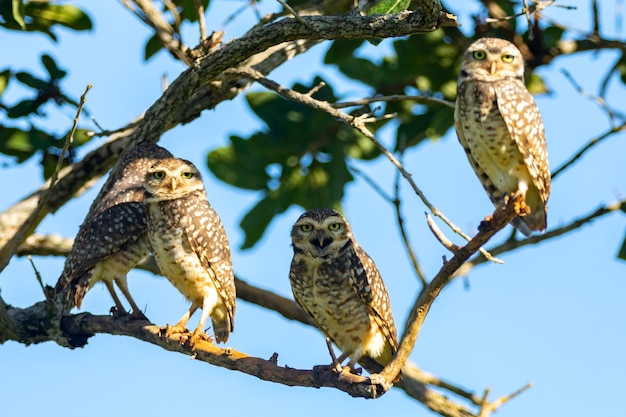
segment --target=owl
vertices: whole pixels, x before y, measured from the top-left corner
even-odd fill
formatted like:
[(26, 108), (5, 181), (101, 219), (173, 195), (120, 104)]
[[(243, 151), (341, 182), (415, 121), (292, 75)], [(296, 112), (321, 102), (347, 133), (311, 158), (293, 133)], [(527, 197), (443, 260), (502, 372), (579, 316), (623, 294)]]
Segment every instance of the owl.
[(148, 213), (148, 236), (156, 262), (162, 272), (168, 279), (192, 304), (189, 309), (176, 325), (167, 330), (168, 334), (186, 332), (186, 325), (189, 319), (198, 308), (202, 309), (199, 323), (191, 337), (191, 345), (200, 338), (207, 338), (204, 332), (204, 325), (207, 319), (211, 318), (216, 342), (226, 342), (234, 328), (235, 298), (236, 292), (229, 243), (219, 216), (209, 204), (200, 173), (190, 161), (174, 158), (167, 158), (157, 162), (149, 169), (144, 182), (145, 191), (144, 203)]
[[(349, 222), (338, 212), (331, 209), (316, 209), (304, 213), (295, 223), (291, 232), (292, 243), (294, 252), (289, 277), (294, 298), (310, 319), (342, 352), (334, 364), (339, 370), (342, 362), (349, 357), (348, 367), (354, 371), (356, 362), (360, 362), (369, 371), (377, 372), (389, 362), (399, 346), (388, 294), (380, 274), (374, 262), (354, 239)], [(373, 370), (366, 363), (373, 363), (378, 366)]]
[(513, 225), (527, 237), (533, 232), (545, 230), (547, 223), (547, 203), (550, 191), (550, 175), (543, 123), (536, 104), (524, 83), (524, 62), (520, 52), (510, 41), (494, 38), (482, 38), (471, 44), (463, 56), (462, 67), (458, 80), (455, 114), (455, 126), (458, 138), (466, 153), (471, 165), (493, 203), (497, 206), (506, 196), (522, 194), (528, 214), (514, 218)]
[(128, 290), (126, 276), (129, 271), (149, 253), (150, 249), (146, 231), (147, 227), (146, 213), (143, 203), (143, 183), (147, 170), (159, 159), (171, 157), (171, 153), (158, 145), (144, 142), (126, 152), (111, 173), (109, 179), (100, 194), (102, 198), (93, 203), (77, 234), (71, 251), (67, 258), (62, 274), (55, 288), (55, 292), (62, 302), (64, 311), (68, 311), (75, 306), (79, 308), (87, 291), (97, 282), (103, 282), (113, 298), (115, 306), (112, 310), (116, 315), (125, 315), (126, 311), (114, 288), (114, 281), (130, 304), (133, 317), (145, 318), (141, 310), (131, 296)]

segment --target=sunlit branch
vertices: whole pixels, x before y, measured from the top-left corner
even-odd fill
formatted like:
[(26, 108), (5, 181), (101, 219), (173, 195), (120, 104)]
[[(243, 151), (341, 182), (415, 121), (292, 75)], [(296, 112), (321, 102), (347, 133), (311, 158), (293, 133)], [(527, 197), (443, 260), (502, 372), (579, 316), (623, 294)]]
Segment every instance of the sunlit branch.
[[(471, 393), (457, 386), (439, 379), (419, 369), (415, 365), (408, 363), (403, 368), (403, 379), (395, 385), (404, 391), (411, 397), (421, 402), (432, 411), (445, 416), (460, 417), (468, 417), (472, 415), (461, 406), (445, 399), (440, 395), (430, 390), (426, 385), (432, 385), (444, 389), (478, 404), (474, 401)], [(304, 313), (293, 300), (286, 298), (267, 290), (252, 285), (236, 276), (237, 297), (243, 300), (275, 312), (290, 320), (296, 321), (311, 326), (310, 322)], [(18, 256), (36, 255), (43, 256), (67, 256), (72, 249), (73, 239), (54, 235), (41, 235), (33, 234), (19, 247)], [(150, 272), (156, 275), (162, 275), (154, 259), (150, 256), (143, 260), (136, 268)], [(3, 312), (0, 308), (0, 324), (4, 323), (2, 315)], [(12, 333), (10, 340), (17, 340), (16, 335)], [(7, 329), (6, 334), (11, 330), (7, 327), (2, 327)], [(7, 318), (6, 323), (13, 323)]]
[[(189, 66), (192, 62), (190, 58), (186, 55), (185, 50), (189, 48), (185, 46), (173, 36), (176, 31), (174, 27), (168, 22), (160, 11), (156, 9), (155, 5), (150, 0), (121, 0), (125, 6), (145, 23), (154, 29), (156, 34), (163, 45), (171, 54), (185, 64)], [(174, 7), (174, 17), (177, 13)], [(137, 8), (133, 7), (133, 3)], [(167, 8), (167, 2), (165, 4)]]

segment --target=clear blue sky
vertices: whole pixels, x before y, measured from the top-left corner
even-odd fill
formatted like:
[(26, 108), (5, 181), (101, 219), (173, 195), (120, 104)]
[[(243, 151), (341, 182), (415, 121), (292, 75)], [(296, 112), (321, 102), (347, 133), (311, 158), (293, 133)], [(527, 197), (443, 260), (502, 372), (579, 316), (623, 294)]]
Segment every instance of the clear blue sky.
[[(616, 415), (625, 388), (626, 365), (626, 264), (614, 258), (625, 232), (624, 215), (614, 214), (565, 237), (503, 256), (504, 265), (486, 265), (472, 270), (466, 281), (456, 280), (444, 291), (431, 310), (411, 358), (425, 370), (479, 393), (490, 386), (493, 398), (510, 393), (530, 381), (534, 387), (501, 409), (499, 417)], [(27, 347), (10, 341), (0, 347), (0, 408), (3, 416), (62, 415), (77, 416), (204, 414), (222, 413), (298, 416), (387, 413), (420, 416), (433, 415), (397, 389), (376, 400), (353, 399), (334, 389), (289, 388), (226, 370), (125, 337), (97, 335), (85, 348), (71, 351), (50, 343)], [(162, 75), (173, 81), (183, 68), (163, 53), (146, 63), (140, 58), (149, 32), (116, 2), (81, 1), (75, 2), (91, 13), (96, 29), (84, 35), (59, 30), (60, 43), (54, 44), (42, 35), (0, 33), (0, 69), (8, 66), (42, 72), (38, 56), (47, 51), (70, 73), (63, 87), (78, 98), (88, 82), (94, 85), (86, 104), (100, 125), (110, 130), (124, 125), (151, 105), (160, 95)], [(255, 284), (291, 298), (287, 273), (291, 256), (289, 229), (301, 211), (293, 208), (272, 223), (261, 243), (251, 251), (236, 249), (244, 240), (237, 223), (257, 198), (251, 193), (243, 193), (216, 181), (205, 166), (206, 152), (226, 143), (229, 134), (245, 135), (261, 127), (240, 98), (220, 105), (191, 124), (173, 129), (159, 142), (178, 156), (191, 160), (203, 171), (210, 201), (220, 213), (231, 240), (236, 274)], [(551, 67), (539, 70), (554, 93), (536, 98), (546, 126), (551, 165), (556, 168), (584, 144), (607, 129), (606, 118), (596, 105), (578, 95), (559, 70), (566, 68), (584, 88), (596, 93), (601, 78), (618, 55), (614, 51), (557, 59)], [(344, 210), (358, 240), (375, 260), (387, 284), (398, 328), (402, 328), (418, 287), (398, 235), (392, 208), (361, 180), (349, 186)], [(431, 201), (458, 225), (470, 232), (493, 209), (466, 161), (452, 131), (445, 138), (407, 153), (404, 164)], [(604, 143), (553, 184), (549, 215), (549, 227), (560, 225), (626, 195), (625, 134)], [(288, 321), (273, 313), (239, 301), (235, 329), (228, 345), (251, 355), (267, 358), (278, 351), (280, 364), (303, 368), (329, 362), (323, 337), (312, 328)], [(189, 305), (166, 280), (133, 270), (128, 278), (133, 295), (155, 324), (175, 323)], [(411, 239), (428, 277), (435, 275), (446, 252), (426, 229), (423, 204), (404, 184), (404, 210)], [(368, 95), (359, 84), (347, 83), (333, 70), (319, 65), (326, 44), (276, 70), (270, 77), (286, 85), (318, 75), (343, 83), (336, 89), (356, 95)], [(43, 298), (28, 261), (15, 258), (0, 276), (1, 295), (7, 303), (24, 308)], [(17, 166), (4, 158), (0, 184), (0, 211), (42, 183), (36, 160)], [(37, 232), (74, 236), (98, 187), (45, 220)], [(578, 10), (550, 8), (545, 15), (584, 31), (590, 27), (590, 1), (567, 1)], [(209, 13), (208, 30), (218, 28), (229, 14), (241, 7), (244, 1), (215, 0)], [(384, 159), (358, 165), (391, 191), (395, 169)], [(102, 285), (88, 293), (82, 310), (105, 315), (113, 302)], [(612, 9), (621, 1), (602, 2), (603, 36), (624, 39), (626, 30), (619, 31)], [(64, 259), (35, 258), (45, 282), (52, 285), (62, 271)], [(73, 111), (52, 112), (49, 119), (36, 121), (63, 132), (71, 126)], [(610, 85), (609, 103), (625, 114), (626, 90), (614, 76)], [(249, 8), (226, 28), (226, 38), (236, 37), (255, 20)], [(371, 47), (367, 53), (383, 54), (391, 42), (386, 40), (378, 49)], [(455, 9), (467, 25), (469, 9)], [(18, 97), (21, 90), (14, 88), (8, 97)], [(506, 239), (507, 229), (495, 241)], [(277, 5), (267, 0), (262, 7)]]

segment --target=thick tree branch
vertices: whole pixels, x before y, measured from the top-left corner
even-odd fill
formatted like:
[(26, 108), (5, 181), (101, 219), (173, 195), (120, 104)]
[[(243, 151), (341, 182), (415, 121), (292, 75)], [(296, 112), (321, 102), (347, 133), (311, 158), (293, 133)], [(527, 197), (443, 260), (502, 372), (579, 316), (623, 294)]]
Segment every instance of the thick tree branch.
[[(429, 409), (441, 415), (455, 417), (468, 417), (473, 415), (462, 406), (429, 389), (427, 385), (434, 385), (469, 400), (474, 404), (478, 405), (473, 394), (451, 384), (442, 381), (420, 370), (414, 364), (408, 364), (403, 367), (403, 379), (395, 385), (413, 398), (421, 402)], [(275, 311), (287, 319), (297, 321), (307, 325), (311, 325), (304, 313), (292, 300), (249, 284), (240, 278), (236, 278), (237, 297), (258, 306)], [(32, 235), (19, 247), (18, 256), (25, 256), (30, 254), (44, 256), (67, 256), (72, 248), (73, 239), (61, 237), (57, 235)], [(48, 334), (47, 330), (37, 329), (37, 332), (10, 333), (0, 331), (0, 342), (6, 340), (17, 340), (27, 344), (43, 341), (40, 333)], [(148, 257), (136, 267), (160, 275), (161, 273), (152, 257)], [(78, 333), (69, 334), (70, 341), (75, 345), (84, 344), (91, 335), (82, 330)], [(35, 318), (43, 312), (43, 302), (34, 306)], [(26, 317), (28, 309), (20, 311), (20, 317)], [(0, 309), (0, 325), (2, 321), (2, 313)], [(14, 324), (11, 320), (7, 317), (7, 322)], [(14, 316), (18, 310), (13, 310)]]
[(434, 278), (420, 293), (414, 304), (406, 328), (399, 345), (399, 349), (394, 358), (380, 374), (388, 381), (393, 381), (406, 361), (415, 344), (420, 330), (426, 316), (433, 302), (441, 291), (453, 278), (456, 271), (493, 236), (507, 225), (519, 212), (518, 208), (522, 200), (520, 196), (516, 198), (511, 198), (505, 206), (496, 208), (495, 212), (481, 223), (478, 234), (456, 252), (452, 259), (446, 262)]
[[(508, 240), (503, 243), (489, 249), (489, 252), (497, 255), (510, 252), (517, 249), (525, 246), (538, 244), (563, 235), (580, 228), (584, 225), (608, 214), (621, 210), (626, 210), (626, 199), (607, 205), (601, 206), (592, 212), (588, 214), (575, 219), (569, 223), (560, 227), (552, 229), (540, 235), (534, 235), (524, 239), (520, 240), (513, 238)], [(456, 275), (459, 276), (467, 275), (472, 268), (487, 261), (481, 254), (470, 261), (468, 261), (457, 271)]]
[[(241, 38), (232, 41), (201, 59), (198, 64), (184, 71), (168, 88), (164, 93), (147, 111), (143, 117), (126, 130), (116, 133), (108, 143), (90, 154), (80, 162), (62, 171), (58, 183), (50, 190), (51, 198), (42, 209), (33, 228), (49, 213), (54, 211), (81, 192), (91, 182), (103, 175), (119, 157), (122, 151), (141, 141), (156, 142), (163, 132), (181, 122), (182, 112), (189, 108), (189, 101), (203, 87), (221, 78), (223, 72), (229, 68), (239, 65), (256, 55), (285, 42), (306, 39), (314, 41), (340, 39), (386, 38), (433, 31), (441, 24), (455, 24), (454, 20), (441, 13), (439, 1), (424, 1), (427, 6), (417, 12), (407, 12), (395, 15), (375, 16), (308, 16), (301, 18), (308, 22), (306, 26), (295, 19), (288, 18), (252, 30)], [(45, 185), (0, 215), (0, 247), (4, 247), (7, 241), (13, 237), (19, 227), (36, 207), (40, 197), (49, 187)]]

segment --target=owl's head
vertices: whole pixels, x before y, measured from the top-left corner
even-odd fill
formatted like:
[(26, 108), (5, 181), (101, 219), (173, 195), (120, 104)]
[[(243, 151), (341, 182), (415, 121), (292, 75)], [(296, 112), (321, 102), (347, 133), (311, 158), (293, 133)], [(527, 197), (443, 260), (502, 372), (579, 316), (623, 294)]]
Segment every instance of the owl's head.
[(177, 158), (165, 158), (155, 163), (147, 172), (144, 184), (146, 195), (144, 201), (154, 201), (171, 200), (183, 197), (193, 192), (204, 190), (201, 175), (195, 166), (189, 161)]
[(480, 38), (469, 46), (463, 57), (462, 70), (467, 75), (475, 79), (486, 81), (495, 81), (510, 78), (515, 78), (523, 80), (524, 74), (524, 61), (520, 50), (510, 42), (499, 38)]
[(306, 212), (299, 217), (292, 228), (291, 235), (294, 251), (308, 254), (314, 257), (325, 257), (329, 255), (339, 253), (348, 243), (352, 241), (352, 232), (349, 224), (345, 218), (338, 212), (332, 209), (315, 209)]

